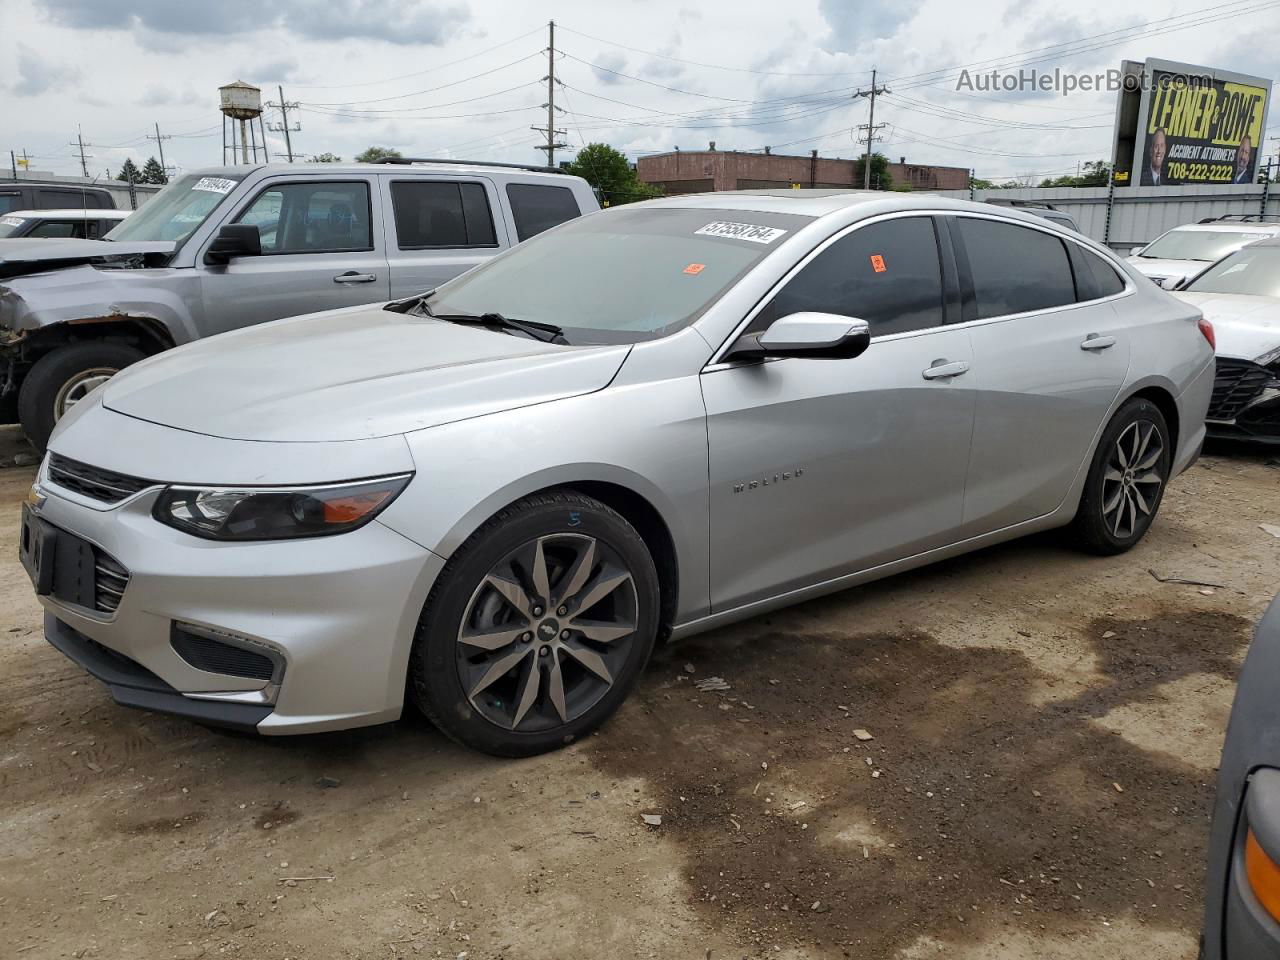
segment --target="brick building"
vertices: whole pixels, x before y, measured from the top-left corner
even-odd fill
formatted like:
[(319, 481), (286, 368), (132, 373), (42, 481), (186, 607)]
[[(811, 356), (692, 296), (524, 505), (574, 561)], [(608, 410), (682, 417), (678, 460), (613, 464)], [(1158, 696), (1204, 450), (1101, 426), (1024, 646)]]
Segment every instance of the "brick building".
[[(637, 174), (641, 181), (661, 186), (667, 195), (734, 190), (803, 187), (851, 189), (862, 188), (862, 179), (855, 180), (855, 160), (818, 157), (815, 150), (808, 156), (714, 150), (671, 152), (643, 157), (637, 161)], [(909, 185), (913, 190), (937, 190), (968, 189), (969, 170), (962, 168), (907, 163), (904, 156), (900, 162), (887, 165), (893, 186)]]

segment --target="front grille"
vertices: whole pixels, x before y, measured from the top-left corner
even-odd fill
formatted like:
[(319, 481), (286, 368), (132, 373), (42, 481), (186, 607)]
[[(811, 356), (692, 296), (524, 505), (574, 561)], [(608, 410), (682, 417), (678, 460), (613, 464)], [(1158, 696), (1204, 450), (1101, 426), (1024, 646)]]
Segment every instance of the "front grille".
[(1221, 421), (1233, 420), (1245, 407), (1258, 398), (1267, 385), (1275, 376), (1271, 371), (1252, 362), (1221, 357), (1217, 359), (1215, 381), (1207, 419)]
[(95, 467), (55, 454), (49, 454), (48, 479), (54, 484), (100, 502), (115, 504), (151, 486), (156, 485), (156, 481), (131, 476)]
[(101, 613), (112, 614), (116, 612), (130, 579), (130, 574), (121, 564), (103, 551), (93, 547), (95, 576), (94, 591), (94, 609)]
[(200, 670), (221, 674), (260, 680), (271, 680), (275, 672), (276, 662), (268, 656), (219, 639), (212, 632), (187, 624), (174, 623), (171, 634), (171, 646), (186, 662)]

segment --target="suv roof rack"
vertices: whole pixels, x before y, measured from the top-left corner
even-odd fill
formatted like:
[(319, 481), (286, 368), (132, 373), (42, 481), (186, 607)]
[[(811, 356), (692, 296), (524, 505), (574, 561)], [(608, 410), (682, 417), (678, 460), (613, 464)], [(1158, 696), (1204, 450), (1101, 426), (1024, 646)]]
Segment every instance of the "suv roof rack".
[(1280, 222), (1280, 215), (1276, 214), (1230, 214), (1214, 217), (1204, 218), (1198, 221), (1198, 224), (1204, 224), (1227, 221), (1236, 222), (1256, 222), (1275, 221)]
[(1025, 207), (1030, 208), (1056, 210), (1057, 208), (1045, 201), (1018, 199), (989, 198), (984, 201), (991, 204), (1015, 207)]
[(402, 157), (382, 157), (372, 162), (380, 164), (408, 165), (419, 164), (433, 164), (490, 167), (517, 169), (533, 172), (554, 173), (564, 173), (559, 169), (554, 167), (504, 162), (499, 162), (434, 158)]

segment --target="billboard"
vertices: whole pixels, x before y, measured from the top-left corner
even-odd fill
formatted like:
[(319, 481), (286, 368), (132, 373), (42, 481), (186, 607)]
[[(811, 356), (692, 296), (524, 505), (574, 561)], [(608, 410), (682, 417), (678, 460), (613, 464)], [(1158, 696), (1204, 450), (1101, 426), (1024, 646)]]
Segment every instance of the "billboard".
[(1207, 67), (1153, 59), (1143, 62), (1125, 61), (1122, 67), (1122, 86), (1117, 107), (1113, 158), (1116, 185), (1140, 186), (1233, 184), (1256, 183), (1261, 146), (1272, 90), (1271, 80)]

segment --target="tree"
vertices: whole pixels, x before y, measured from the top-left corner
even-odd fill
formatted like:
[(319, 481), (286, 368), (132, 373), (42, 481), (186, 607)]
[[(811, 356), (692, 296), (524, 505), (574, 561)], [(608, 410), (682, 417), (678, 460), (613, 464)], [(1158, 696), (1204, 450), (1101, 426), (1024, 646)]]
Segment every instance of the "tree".
[(371, 163), (376, 162), (385, 158), (401, 158), (402, 154), (397, 150), (393, 148), (377, 146), (375, 145), (368, 148), (354, 157), (355, 162), (362, 163)]
[(325, 152), (311, 157), (306, 161), (312, 163), (334, 163), (341, 162), (342, 158), (330, 152)]
[(144, 182), (141, 173), (133, 162), (131, 158), (126, 158), (121, 168), (120, 173), (115, 177), (118, 181), (135, 183)]
[(662, 195), (661, 189), (638, 179), (635, 169), (621, 152), (604, 143), (591, 143), (583, 147), (573, 160), (563, 165), (562, 169), (569, 174), (581, 177), (598, 190), (604, 205), (616, 205), (654, 198)]
[(1098, 160), (1085, 163), (1079, 175), (1067, 175), (1054, 178), (1042, 179), (1040, 187), (1090, 187), (1107, 186), (1110, 178), (1112, 169), (1111, 164), (1103, 160)]
[[(873, 153), (871, 159), (871, 190), (891, 190), (893, 185), (892, 178), (888, 170), (889, 161), (882, 153)], [(865, 154), (854, 162), (854, 186), (859, 187), (865, 182)]]
[(141, 176), (142, 182), (159, 185), (164, 185), (168, 183), (168, 176), (155, 157), (150, 157), (144, 165)]
[(997, 185), (992, 181), (971, 176), (970, 181), (970, 188), (976, 190), (985, 190), (996, 189)]

